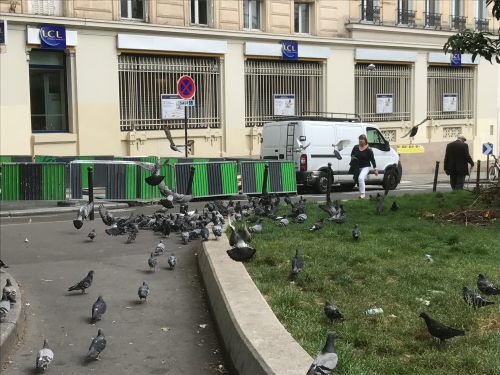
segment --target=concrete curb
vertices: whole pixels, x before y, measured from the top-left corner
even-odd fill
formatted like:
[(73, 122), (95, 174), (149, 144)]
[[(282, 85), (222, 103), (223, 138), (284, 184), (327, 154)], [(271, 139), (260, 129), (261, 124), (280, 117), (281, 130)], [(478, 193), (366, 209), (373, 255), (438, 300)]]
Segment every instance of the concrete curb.
[(8, 277), (10, 279), (16, 291), (16, 303), (12, 305), (10, 310), (5, 319), (0, 325), (0, 349), (1, 357), (0, 361), (2, 366), (8, 359), (13, 350), (21, 339), (25, 327), (26, 319), (23, 307), (23, 303), (19, 286), (14, 278), (8, 272), (0, 272), (0, 285), (2, 291)]
[[(65, 213), (73, 213), (79, 212), (80, 206), (74, 206), (72, 207), (59, 207), (41, 208), (37, 208), (25, 210), (20, 210), (0, 211), (0, 217), (4, 218), (11, 217), (36, 216), (41, 215), (45, 215)], [(129, 205), (126, 203), (105, 203), (104, 206), (108, 209), (114, 209), (129, 208)], [(98, 206), (99, 202), (95, 202), (97, 205)]]
[(250, 277), (243, 265), (230, 259), (226, 252), (230, 248), (228, 238), (224, 236), (218, 240), (211, 240), (203, 243), (202, 248), (198, 256), (199, 267), (204, 282), (212, 312), (217, 324), (228, 357), (236, 373), (240, 375), (261, 375), (265, 374), (302, 375), (306, 373), (313, 360), (308, 354), (293, 338), (276, 317)]

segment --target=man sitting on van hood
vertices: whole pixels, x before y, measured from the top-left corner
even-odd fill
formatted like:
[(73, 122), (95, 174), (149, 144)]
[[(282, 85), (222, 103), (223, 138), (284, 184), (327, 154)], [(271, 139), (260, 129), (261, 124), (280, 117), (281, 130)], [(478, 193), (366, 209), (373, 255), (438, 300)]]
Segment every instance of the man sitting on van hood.
[[(360, 194), (360, 198), (365, 198), (365, 180), (370, 170), (370, 165), (372, 165), (376, 176), (378, 175), (378, 173), (374, 156), (372, 149), (368, 145), (366, 135), (363, 134), (359, 136), (359, 144), (353, 147), (353, 149), (351, 153), (351, 157), (357, 159), (359, 168), (359, 174), (357, 180)], [(356, 175), (355, 171), (354, 173), (355, 177)]]

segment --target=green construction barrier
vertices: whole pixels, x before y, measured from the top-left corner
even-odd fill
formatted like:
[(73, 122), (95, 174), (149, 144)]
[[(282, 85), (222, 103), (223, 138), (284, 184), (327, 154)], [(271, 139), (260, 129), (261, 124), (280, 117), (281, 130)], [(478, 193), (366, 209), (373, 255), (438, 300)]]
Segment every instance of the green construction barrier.
[(293, 162), (285, 161), (241, 161), (240, 165), (242, 180), (242, 189), (244, 194), (261, 194), (265, 167), (267, 164), (269, 167), (268, 171), (267, 188), (268, 193), (296, 193), (297, 189), (295, 167)]

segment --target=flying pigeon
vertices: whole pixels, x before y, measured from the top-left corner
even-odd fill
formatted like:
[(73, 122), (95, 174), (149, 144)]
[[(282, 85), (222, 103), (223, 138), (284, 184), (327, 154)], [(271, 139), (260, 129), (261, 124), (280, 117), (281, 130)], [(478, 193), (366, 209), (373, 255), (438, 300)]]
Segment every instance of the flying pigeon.
[(428, 329), (429, 333), (433, 336), (437, 338), (442, 342), (448, 339), (450, 339), (456, 336), (465, 336), (465, 332), (445, 325), (431, 318), (429, 314), (425, 312), (420, 313), (420, 317), (424, 319)]
[(43, 347), (39, 350), (36, 359), (36, 361), (35, 365), (37, 370), (45, 371), (54, 358), (54, 354), (52, 350), (49, 348), (48, 343), (46, 339), (44, 339)]
[(359, 240), (361, 237), (361, 231), (358, 224), (355, 224), (354, 228), (352, 230), (352, 234), (353, 240)]
[(164, 131), (169, 142), (170, 148), (172, 150), (176, 152), (181, 152), (183, 151), (179, 148), (187, 147), (185, 146), (176, 146), (174, 142), (171, 134), (170, 129), (166, 124), (163, 128)]
[(230, 226), (231, 232), (231, 236), (235, 237), (236, 242), (232, 249), (226, 251), (228, 255), (229, 255), (231, 259), (242, 262), (250, 260), (252, 258), (256, 251), (254, 248), (250, 247), (236, 231), (233, 226)]
[(86, 205), (82, 206), (79, 210), (77, 217), (73, 222), (74, 226), (76, 229), (80, 229), (83, 225), (83, 221), (88, 219), (89, 216), (94, 209), (94, 204), (95, 203), (91, 202)]
[(483, 293), (487, 295), (500, 295), (500, 289), (497, 287), (489, 280), (482, 274), (479, 274), (477, 282), (477, 286), (479, 290)]
[(302, 144), (298, 138), (297, 137), (296, 142), (298, 146), (298, 148), (294, 151), (299, 152), (301, 152), (307, 149), (311, 144), (311, 142), (310, 142), (305, 145)]
[(0, 268), (8, 268), (10, 267), (6, 264), (0, 259)]
[(168, 257), (168, 262), (170, 269), (170, 270), (174, 270), (175, 266), (176, 266), (177, 260), (176, 256), (173, 254)]
[(151, 253), (149, 258), (148, 259), (148, 264), (150, 268), (150, 270), (155, 271), (155, 268), (157, 264), (157, 260), (154, 254), (155, 253)]
[(101, 204), (98, 209), (100, 216), (103, 222), (106, 226), (110, 226), (113, 225), (115, 220), (114, 219), (113, 215)]
[(68, 291), (81, 290), (83, 295), (85, 293), (86, 289), (87, 289), (92, 285), (94, 272), (93, 270), (92, 270), (88, 272), (87, 276), (78, 283), (68, 288)]
[(88, 238), (92, 241), (93, 241), (96, 235), (96, 233), (95, 229), (92, 229), (90, 233), (88, 234)]
[(318, 231), (323, 228), (323, 223), (324, 219), (323, 218), (317, 222), (316, 221), (310, 229), (308, 230), (312, 232), (314, 231)]
[(324, 310), (324, 312), (327, 317), (330, 321), (343, 319), (343, 316), (339, 308), (334, 304), (329, 301), (325, 301)]
[(399, 206), (396, 201), (393, 201), (393, 202), (390, 208), (391, 211), (397, 211), (399, 208)]
[(483, 297), (478, 293), (467, 288), (468, 287), (463, 287), (463, 298), (466, 303), (473, 306), (474, 308), (483, 307), (488, 305), (492, 305), (495, 303), (493, 302), (488, 300)]
[(144, 302), (147, 298), (149, 294), (149, 288), (148, 284), (144, 281), (142, 285), (139, 287), (138, 291), (138, 295), (141, 301), (144, 300)]
[(6, 279), (6, 284), (2, 291), (2, 293), (6, 294), (7, 297), (11, 304), (15, 304), (16, 302), (16, 291), (9, 278)]
[(296, 253), (294, 257), (293, 257), (291, 261), (292, 269), (292, 275), (297, 275), (303, 269), (304, 265), (304, 261), (299, 249), (296, 249)]
[(107, 306), (105, 302), (102, 297), (103, 296), (99, 296), (94, 304), (93, 303), (92, 310), (92, 321), (102, 320), (101, 319), (101, 317), (106, 311)]
[(98, 329), (98, 335), (92, 341), (87, 354), (87, 358), (90, 359), (94, 359), (99, 360), (99, 357), (102, 351), (105, 349), (106, 345), (106, 340), (104, 335), (101, 329)]
[(5, 292), (3, 292), (2, 295), (2, 297), (0, 301), (0, 318), (1, 320), (5, 319), (6, 316), (10, 310), (10, 302)]
[(328, 335), (325, 345), (321, 351), (317, 355), (309, 369), (306, 375), (324, 375), (331, 374), (336, 367), (337, 366), (338, 358), (334, 345), (334, 343), (336, 336), (336, 332), (332, 330)]

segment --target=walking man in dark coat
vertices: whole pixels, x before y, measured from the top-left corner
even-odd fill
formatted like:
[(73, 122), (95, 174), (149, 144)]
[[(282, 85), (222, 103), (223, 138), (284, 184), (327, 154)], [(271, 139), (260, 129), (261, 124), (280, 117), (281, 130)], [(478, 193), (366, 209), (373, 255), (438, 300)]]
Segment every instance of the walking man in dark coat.
[(456, 141), (449, 143), (446, 148), (444, 163), (444, 169), (446, 174), (450, 176), (450, 185), (453, 190), (462, 190), (464, 185), (465, 176), (469, 174), (468, 163), (473, 167), (474, 163), (469, 153), (468, 145), (465, 143), (466, 139), (463, 135), (459, 135)]

